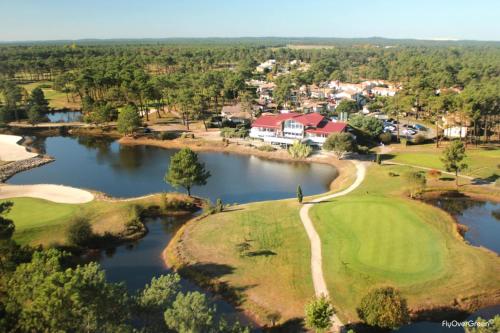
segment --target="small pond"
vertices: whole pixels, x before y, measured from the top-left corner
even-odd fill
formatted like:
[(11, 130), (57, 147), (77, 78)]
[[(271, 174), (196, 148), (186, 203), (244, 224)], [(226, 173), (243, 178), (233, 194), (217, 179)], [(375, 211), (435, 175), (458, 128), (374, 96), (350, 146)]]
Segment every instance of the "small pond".
[[(36, 137), (33, 144), (37, 149), (56, 158), (55, 162), (13, 176), (8, 182), (14, 184), (52, 183), (96, 190), (117, 197), (134, 197), (157, 192), (176, 190), (163, 181), (171, 156), (178, 150), (147, 146), (124, 146), (111, 139), (87, 137), (60, 137)], [(220, 197), (225, 203), (245, 203), (254, 201), (273, 200), (294, 197), (297, 185), (301, 185), (305, 195), (317, 194), (327, 191), (331, 182), (337, 175), (336, 168), (325, 164), (294, 163), (269, 160), (253, 156), (223, 153), (202, 152), (197, 155), (212, 175), (205, 186), (194, 187), (192, 191), (194, 195), (209, 198), (213, 201)]]
[(482, 246), (500, 254), (500, 203), (488, 201), (479, 201), (468, 198), (453, 198), (444, 197), (431, 200), (429, 202), (446, 211), (455, 217), (460, 224), (467, 226), (468, 230), (463, 237), (473, 246)]

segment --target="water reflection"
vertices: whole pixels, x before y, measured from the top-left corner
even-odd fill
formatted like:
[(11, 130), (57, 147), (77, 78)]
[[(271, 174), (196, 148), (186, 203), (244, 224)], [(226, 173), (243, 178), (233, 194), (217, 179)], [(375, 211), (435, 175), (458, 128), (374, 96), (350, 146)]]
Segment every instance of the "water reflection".
[(78, 111), (58, 111), (56, 112), (51, 112), (47, 114), (47, 116), (50, 122), (56, 123), (67, 122), (78, 122), (82, 120), (82, 113)]
[(460, 224), (466, 225), (469, 228), (463, 237), (472, 245), (485, 247), (500, 254), (500, 225), (499, 220), (500, 204), (493, 202), (472, 200), (467, 197), (461, 197), (457, 198), (449, 197), (441, 197), (437, 199), (429, 200), (429, 203), (433, 204), (443, 209), (453, 215)]
[[(158, 192), (176, 190), (163, 181), (170, 159), (176, 150), (145, 146), (122, 146), (115, 141), (106, 138), (88, 137), (60, 137), (35, 138), (36, 144), (46, 153), (56, 158), (55, 162), (16, 175), (8, 181), (15, 184), (53, 183), (98, 190), (117, 197), (133, 197)], [(305, 195), (317, 194), (328, 190), (330, 182), (337, 176), (335, 168), (322, 164), (290, 163), (264, 159), (252, 156), (207, 152), (202, 152), (198, 155), (212, 175), (206, 186), (193, 188), (193, 194), (213, 200), (219, 198), (228, 203), (243, 203), (255, 201), (280, 199), (294, 197), (296, 188), (300, 184)]]

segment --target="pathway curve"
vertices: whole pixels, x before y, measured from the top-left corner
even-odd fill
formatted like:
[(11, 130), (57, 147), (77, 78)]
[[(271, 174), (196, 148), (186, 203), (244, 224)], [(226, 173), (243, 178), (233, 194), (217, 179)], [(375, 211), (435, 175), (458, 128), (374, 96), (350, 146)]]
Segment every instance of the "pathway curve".
[[(352, 161), (357, 169), (355, 182), (344, 190), (336, 193), (317, 198), (304, 204), (300, 210), (300, 217), (310, 241), (311, 245), (311, 268), (314, 288), (316, 296), (329, 296), (329, 294), (324, 278), (322, 267), (321, 240), (315, 229), (312, 221), (309, 216), (309, 211), (313, 204), (317, 203), (348, 194), (358, 187), (364, 180), (366, 172), (366, 162)], [(336, 315), (332, 316), (333, 327), (334, 331), (339, 331), (343, 325)]]

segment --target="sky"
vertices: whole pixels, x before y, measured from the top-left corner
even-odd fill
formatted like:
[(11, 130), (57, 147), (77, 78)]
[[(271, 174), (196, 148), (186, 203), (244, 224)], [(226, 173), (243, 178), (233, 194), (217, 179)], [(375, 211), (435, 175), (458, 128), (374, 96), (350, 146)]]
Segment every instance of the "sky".
[(76, 0), (0, 0), (0, 41), (79, 39), (90, 38), (157, 38), (180, 37), (260, 37), (267, 36), (290, 37), (376, 37), (398, 38), (500, 40), (500, 0), (494, 0), (287, 0)]

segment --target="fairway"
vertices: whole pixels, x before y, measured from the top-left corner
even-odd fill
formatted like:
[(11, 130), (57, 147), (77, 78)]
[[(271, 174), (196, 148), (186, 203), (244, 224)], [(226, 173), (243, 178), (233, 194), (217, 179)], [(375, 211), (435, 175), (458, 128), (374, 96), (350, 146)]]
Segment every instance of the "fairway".
[[(14, 205), (9, 213), (5, 215), (9, 219), (13, 220), (16, 228), (13, 239), (22, 244), (40, 245), (48, 245), (56, 243), (62, 244), (66, 242), (66, 227), (73, 217), (78, 216), (84, 216), (88, 217), (95, 233), (102, 234), (106, 232), (117, 235), (125, 231), (125, 223), (129, 220), (132, 213), (132, 206), (137, 204), (146, 207), (152, 206), (160, 204), (161, 195), (154, 195), (149, 197), (126, 201), (114, 201), (96, 200), (83, 204), (63, 204), (35, 198), (14, 198), (0, 201), (12, 201)], [(168, 194), (170, 196), (185, 200), (193, 201), (193, 199), (180, 194)]]
[[(483, 148), (478, 148), (471, 145), (466, 149), (467, 158), (465, 160), (469, 168), (462, 173), (472, 177), (488, 178), (496, 175), (500, 175), (499, 163), (500, 159), (500, 148), (493, 147)], [(404, 148), (396, 146), (395, 150), (389, 154), (393, 155), (388, 161), (420, 166), (443, 170), (445, 169), (441, 159), (443, 148), (436, 149), (434, 144), (411, 146)]]
[(326, 282), (334, 303), (340, 311), (339, 315), (345, 321), (357, 321), (356, 308), (362, 296), (371, 288), (377, 286), (389, 285), (399, 288), (408, 299), (409, 305), (413, 310), (426, 306), (449, 306), (457, 301), (465, 307), (472, 306), (475, 296), (487, 294), (492, 290), (499, 291), (500, 260), (496, 255), (488, 251), (467, 245), (458, 234), (453, 221), (447, 214), (436, 208), (417, 201), (408, 199), (401, 195), (406, 187), (404, 177), (389, 177), (388, 172), (402, 174), (410, 169), (403, 167), (373, 165), (369, 170), (364, 183), (349, 195), (315, 205), (309, 213), (322, 240), (323, 268)]
[[(310, 266), (310, 245), (299, 217), (299, 204), (294, 200), (279, 201), (258, 203), (238, 206), (225, 212), (209, 216), (199, 221), (193, 221), (187, 225), (181, 239), (174, 244), (179, 247), (184, 264), (196, 266), (207, 274), (226, 282), (244, 294), (242, 307), (257, 315), (261, 321), (268, 322), (266, 315), (279, 312), (282, 321), (302, 316), (305, 303), (314, 295)], [(251, 246), (244, 255), (238, 251), (239, 244), (246, 242)]]
[(79, 205), (55, 203), (40, 199), (28, 198), (15, 198), (7, 200), (14, 203), (13, 209), (5, 216), (14, 221), (16, 228), (14, 236), (15, 240), (21, 243), (28, 243), (32, 241), (37, 234), (55, 231), (71, 219), (71, 217), (81, 209)]

